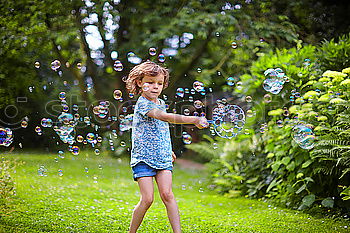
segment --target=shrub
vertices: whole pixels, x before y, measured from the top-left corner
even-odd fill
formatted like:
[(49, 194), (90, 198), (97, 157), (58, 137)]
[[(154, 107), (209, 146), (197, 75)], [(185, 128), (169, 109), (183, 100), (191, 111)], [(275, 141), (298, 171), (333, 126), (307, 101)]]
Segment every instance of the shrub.
[[(350, 87), (349, 69), (343, 65), (350, 65), (345, 55), (350, 47), (350, 36), (343, 36), (336, 42), (332, 40), (324, 43), (318, 47), (310, 46), (280, 50), (266, 55), (253, 64), (249, 74), (241, 76), (244, 88), (240, 90), (234, 90), (235, 94), (243, 98), (248, 95), (252, 96), (255, 100), (254, 105), (249, 106), (255, 113), (255, 117), (247, 118), (246, 128), (251, 130), (246, 134), (241, 135), (230, 141), (218, 139), (216, 152), (210, 151), (208, 144), (214, 143), (203, 143), (197, 146), (191, 144), (190, 148), (199, 152), (210, 154), (217, 154), (211, 162), (212, 176), (212, 181), (218, 191), (230, 194), (240, 192), (243, 196), (271, 198), (289, 207), (301, 209), (312, 207), (317, 204), (323, 208), (341, 207), (349, 208), (350, 156)], [(288, 77), (289, 82), (285, 83), (282, 91), (277, 95), (273, 95), (271, 103), (265, 103), (262, 96), (267, 93), (262, 89), (263, 73), (267, 68), (282, 68)], [(317, 139), (313, 149), (302, 149), (292, 138), (292, 127), (300, 122), (312, 126)], [(326, 70), (337, 66), (337, 70)], [(261, 128), (261, 122), (266, 125)], [(205, 150), (199, 149), (206, 146)]]

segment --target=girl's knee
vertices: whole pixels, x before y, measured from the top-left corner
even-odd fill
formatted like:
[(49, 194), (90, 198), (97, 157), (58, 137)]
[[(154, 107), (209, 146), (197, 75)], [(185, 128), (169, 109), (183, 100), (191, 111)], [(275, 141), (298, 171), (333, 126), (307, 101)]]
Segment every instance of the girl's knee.
[(147, 207), (148, 208), (152, 205), (153, 201), (153, 197), (141, 197), (141, 204)]
[(160, 195), (163, 202), (170, 202), (174, 200), (174, 198), (175, 200), (174, 195), (172, 191), (169, 191), (165, 192), (161, 192)]

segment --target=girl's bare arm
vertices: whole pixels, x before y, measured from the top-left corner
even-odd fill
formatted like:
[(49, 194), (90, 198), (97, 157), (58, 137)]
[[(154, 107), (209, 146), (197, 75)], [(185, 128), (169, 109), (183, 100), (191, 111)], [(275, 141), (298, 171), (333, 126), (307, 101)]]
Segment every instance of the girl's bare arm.
[(202, 117), (190, 116), (186, 116), (178, 114), (169, 113), (162, 111), (158, 109), (153, 109), (147, 113), (148, 116), (157, 119), (171, 123), (176, 124), (193, 124), (200, 129), (208, 127), (208, 123), (206, 119), (207, 118)]

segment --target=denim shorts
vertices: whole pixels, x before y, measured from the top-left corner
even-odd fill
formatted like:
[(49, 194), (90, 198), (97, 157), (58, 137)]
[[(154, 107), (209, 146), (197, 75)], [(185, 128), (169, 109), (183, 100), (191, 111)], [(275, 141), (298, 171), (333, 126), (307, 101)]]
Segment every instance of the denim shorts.
[(152, 176), (150, 177), (156, 176), (157, 172), (163, 170), (168, 170), (172, 171), (172, 166), (167, 168), (161, 169), (156, 169), (151, 167), (147, 164), (144, 162), (140, 162), (133, 166), (132, 168), (134, 181), (137, 181), (137, 178), (143, 177), (147, 177)]

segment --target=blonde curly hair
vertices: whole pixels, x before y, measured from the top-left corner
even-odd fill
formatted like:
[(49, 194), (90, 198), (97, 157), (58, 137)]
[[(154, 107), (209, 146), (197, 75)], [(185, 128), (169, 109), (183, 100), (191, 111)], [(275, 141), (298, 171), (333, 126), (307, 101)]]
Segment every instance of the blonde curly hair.
[(141, 93), (141, 89), (137, 84), (138, 81), (143, 79), (144, 76), (150, 76), (154, 77), (160, 74), (164, 75), (164, 90), (167, 86), (168, 88), (169, 80), (169, 71), (165, 68), (155, 63), (150, 61), (146, 61), (134, 67), (130, 72), (126, 80), (126, 87), (129, 93), (135, 94), (139, 94)]

